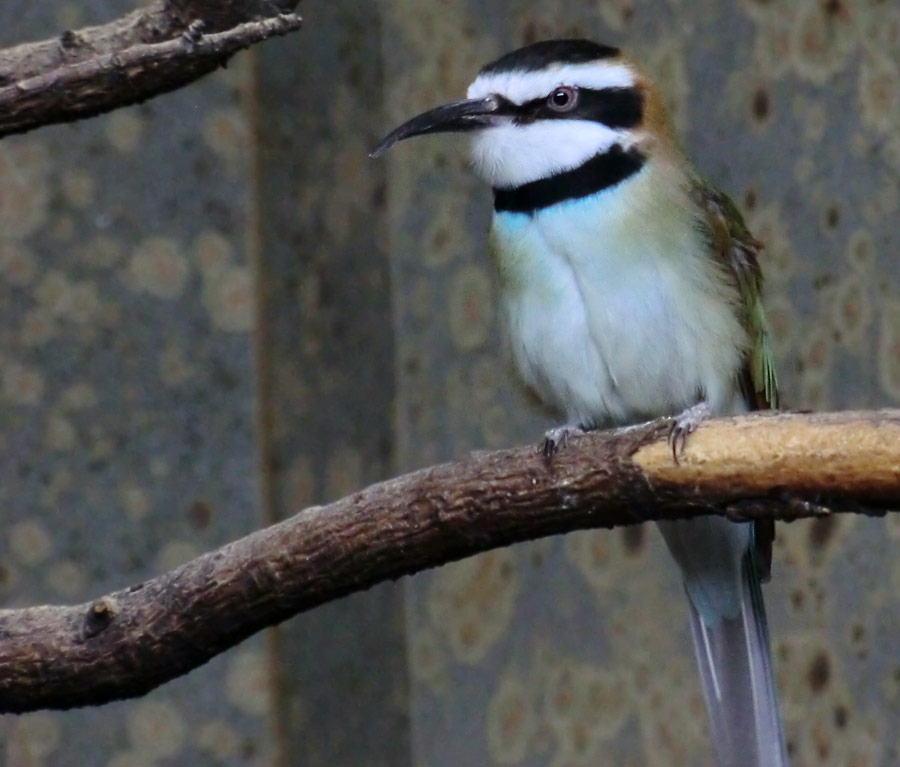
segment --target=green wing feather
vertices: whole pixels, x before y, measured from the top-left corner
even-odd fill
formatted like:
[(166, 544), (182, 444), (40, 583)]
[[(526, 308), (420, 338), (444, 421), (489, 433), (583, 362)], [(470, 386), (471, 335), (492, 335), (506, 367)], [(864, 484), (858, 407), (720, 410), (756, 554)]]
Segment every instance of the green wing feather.
[(751, 340), (744, 370), (740, 371), (741, 381), (750, 409), (778, 408), (778, 385), (770, 334), (762, 300), (762, 275), (757, 256), (763, 245), (750, 234), (737, 207), (728, 196), (707, 182), (698, 180), (694, 187), (694, 193), (704, 214), (701, 224), (708, 234), (713, 252), (734, 280), (740, 293), (743, 322)]

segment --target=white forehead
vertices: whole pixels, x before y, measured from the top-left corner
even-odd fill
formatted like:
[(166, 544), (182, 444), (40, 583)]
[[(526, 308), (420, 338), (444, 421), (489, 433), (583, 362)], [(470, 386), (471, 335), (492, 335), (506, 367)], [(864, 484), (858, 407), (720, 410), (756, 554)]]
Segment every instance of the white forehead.
[(517, 104), (546, 97), (559, 85), (568, 85), (594, 89), (615, 88), (627, 88), (636, 85), (633, 71), (625, 63), (596, 61), (581, 64), (560, 64), (535, 71), (512, 71), (480, 74), (468, 89), (467, 96), (471, 99), (483, 98), (493, 94), (501, 95)]

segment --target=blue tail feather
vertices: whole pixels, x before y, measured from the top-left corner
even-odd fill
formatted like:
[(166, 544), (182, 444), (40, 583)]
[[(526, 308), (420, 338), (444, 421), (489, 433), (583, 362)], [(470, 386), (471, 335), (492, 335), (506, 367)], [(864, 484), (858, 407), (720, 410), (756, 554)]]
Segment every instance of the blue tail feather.
[(690, 623), (701, 681), (709, 717), (713, 749), (720, 767), (785, 767), (788, 763), (778, 709), (766, 619), (750, 526), (711, 517), (660, 524), (661, 529), (672, 553), (682, 570), (690, 608)]

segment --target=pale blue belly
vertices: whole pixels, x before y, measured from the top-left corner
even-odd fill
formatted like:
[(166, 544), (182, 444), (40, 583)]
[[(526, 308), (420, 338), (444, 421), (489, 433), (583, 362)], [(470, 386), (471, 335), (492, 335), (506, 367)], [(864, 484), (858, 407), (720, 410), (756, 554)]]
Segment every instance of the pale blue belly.
[(501, 307), (513, 356), (524, 381), (550, 406), (562, 412), (569, 422), (588, 424), (625, 423), (679, 411), (705, 395), (717, 412), (727, 412), (735, 408), (734, 372), (739, 362), (740, 348), (729, 336), (740, 340), (743, 331), (732, 316), (733, 311), (710, 297), (695, 273), (683, 280), (676, 260), (641, 241), (612, 242), (595, 229), (581, 226), (568, 205), (531, 217), (520, 214), (495, 215), (491, 245), (501, 276)]

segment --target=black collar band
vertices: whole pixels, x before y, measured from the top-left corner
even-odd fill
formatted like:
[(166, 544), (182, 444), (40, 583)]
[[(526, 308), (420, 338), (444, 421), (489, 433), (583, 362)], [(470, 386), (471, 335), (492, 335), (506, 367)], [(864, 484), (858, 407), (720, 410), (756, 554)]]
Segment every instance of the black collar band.
[(533, 214), (538, 211), (568, 200), (583, 198), (618, 184), (641, 169), (646, 158), (638, 149), (632, 148), (626, 151), (617, 143), (607, 151), (596, 155), (577, 168), (512, 188), (494, 188), (494, 211)]

